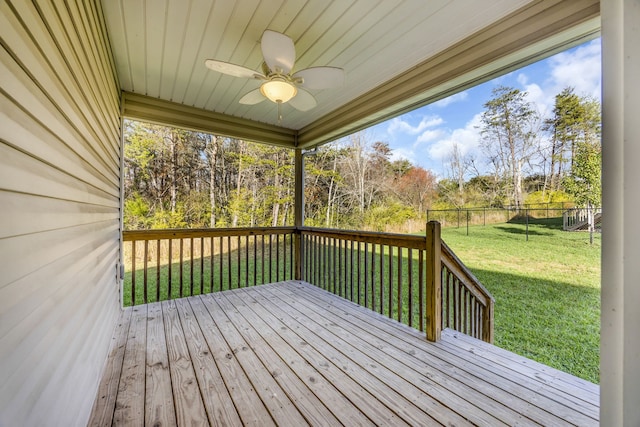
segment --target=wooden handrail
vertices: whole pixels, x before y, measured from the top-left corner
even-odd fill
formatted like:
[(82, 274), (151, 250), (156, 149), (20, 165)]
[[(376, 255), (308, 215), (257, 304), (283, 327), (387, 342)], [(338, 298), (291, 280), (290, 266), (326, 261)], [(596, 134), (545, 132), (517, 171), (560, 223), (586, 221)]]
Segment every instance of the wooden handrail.
[(309, 235), (321, 235), (326, 237), (339, 239), (346, 238), (353, 241), (360, 242), (364, 242), (374, 244), (393, 245), (415, 249), (424, 249), (425, 241), (425, 237), (421, 236), (405, 234), (362, 231), (333, 229), (313, 227), (299, 227), (298, 230)]
[(266, 235), (285, 234), (293, 234), (295, 231), (295, 227), (239, 227), (237, 228), (224, 228), (176, 229), (130, 230), (123, 231), (123, 241), (171, 239), (190, 238), (213, 237), (240, 236)]

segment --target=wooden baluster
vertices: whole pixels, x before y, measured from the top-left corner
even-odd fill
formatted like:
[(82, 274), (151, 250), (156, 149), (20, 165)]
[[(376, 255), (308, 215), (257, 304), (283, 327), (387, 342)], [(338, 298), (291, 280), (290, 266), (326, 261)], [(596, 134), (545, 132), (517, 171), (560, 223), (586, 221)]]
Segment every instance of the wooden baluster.
[(249, 273), (249, 236), (245, 236), (244, 243), (245, 241), (245, 284), (246, 286), (250, 286)]
[(213, 292), (213, 288), (214, 266), (214, 238), (212, 235), (210, 238), (210, 272), (209, 276), (210, 282), (209, 287), (209, 292)]
[(160, 299), (160, 275), (161, 267), (160, 260), (161, 242), (159, 238), (156, 242), (156, 299), (154, 300), (159, 301)]
[(344, 288), (342, 280), (343, 276), (343, 258), (344, 254), (343, 253), (342, 246), (343, 240), (338, 238), (337, 243), (337, 283), (337, 295), (344, 296)]
[(268, 257), (269, 275), (269, 283), (273, 283), (272, 276), (272, 260), (273, 256), (272, 241), (272, 236), (270, 233), (268, 236), (268, 241), (269, 253)]
[(258, 262), (257, 255), (258, 239), (257, 235), (254, 235), (253, 250), (253, 285), (256, 286), (257, 284), (257, 266)]
[(313, 266), (315, 271), (316, 278), (313, 284), (317, 286), (322, 286), (322, 274), (320, 270), (322, 263), (321, 256), (322, 258), (322, 248), (320, 244), (320, 240), (321, 240), (320, 236), (314, 236), (315, 243), (314, 248), (315, 254), (315, 258)]
[(173, 239), (168, 239), (169, 246), (168, 249), (168, 282), (167, 299), (172, 299), (172, 267), (173, 261), (172, 256), (173, 258), (172, 247)]
[(228, 285), (228, 289), (233, 289), (232, 274), (232, 253), (231, 240), (231, 236), (227, 236), (227, 267)]
[(295, 245), (296, 235), (292, 232), (289, 236), (289, 280), (294, 280), (295, 278), (296, 265), (295, 258)]
[(407, 261), (408, 261), (407, 265), (408, 269), (407, 273), (408, 279), (408, 325), (413, 328), (413, 274), (412, 253), (412, 249), (408, 248), (408, 255)]
[(393, 318), (393, 245), (388, 245), (389, 254), (388, 255), (388, 271), (389, 269), (388, 276), (388, 317)]
[(266, 235), (262, 234), (261, 239), (261, 284), (265, 284), (265, 236)]
[(276, 282), (280, 282), (280, 234), (275, 234), (276, 240)]
[(190, 280), (189, 287), (190, 291), (189, 295), (193, 295), (194, 281), (194, 239), (192, 236), (190, 239)]
[(419, 327), (420, 331), (424, 332), (424, 316), (425, 298), (424, 292), (425, 288), (424, 279), (424, 250), (420, 249), (418, 253), (419, 258), (418, 263), (418, 273), (419, 295), (419, 320), (420, 318)]
[(356, 274), (356, 288), (357, 300), (357, 304), (361, 305), (361, 269), (361, 243), (359, 240), (357, 243), (357, 265), (355, 270)]
[(204, 294), (204, 237), (200, 237), (200, 294)]
[(371, 256), (370, 263), (371, 267), (370, 269), (371, 299), (371, 309), (375, 311), (376, 307), (376, 302), (375, 293), (376, 289), (375, 284), (375, 265), (376, 245), (374, 242), (371, 249)]
[(143, 271), (143, 304), (146, 304), (148, 301), (148, 240), (144, 240), (144, 248)]
[(241, 277), (241, 269), (242, 265), (241, 260), (241, 237), (239, 234), (237, 237), (237, 279), (236, 277), (237, 283), (237, 287), (243, 287)]
[(397, 246), (397, 251), (398, 255), (397, 256), (397, 320), (402, 323), (402, 305), (403, 301), (402, 292), (402, 276), (403, 270), (402, 266), (403, 252), (402, 247)]
[(380, 247), (379, 262), (380, 266), (379, 271), (379, 290), (380, 288), (379, 297), (379, 313), (383, 315), (384, 303), (384, 245), (381, 244)]
[(181, 238), (179, 239), (180, 243), (179, 247), (180, 249), (179, 254), (180, 258), (179, 271), (180, 275), (179, 286), (179, 296), (183, 298), (183, 273), (184, 265), (183, 267), (184, 261), (184, 240), (185, 239)]
[[(364, 302), (364, 306), (369, 308), (368, 301), (368, 296), (369, 298), (368, 291), (367, 281), (368, 275), (368, 267), (367, 263), (368, 257), (368, 243), (364, 241), (364, 250), (363, 255), (364, 261), (363, 272)], [(360, 285), (360, 276), (358, 282)], [(360, 267), (360, 262), (359, 265)]]
[(451, 275), (448, 269), (445, 269), (445, 282), (443, 285), (447, 295), (443, 297), (444, 303), (446, 306), (446, 327), (450, 327), (451, 323)]
[(132, 284), (131, 289), (131, 304), (132, 306), (136, 304), (135, 299), (136, 272), (136, 242), (134, 239), (131, 243), (132, 249), (131, 248), (132, 254), (132, 259), (131, 280)]
[(219, 281), (218, 290), (220, 291), (224, 290), (223, 281), (224, 277), (223, 272), (223, 268), (224, 264), (223, 257), (224, 248), (223, 241), (223, 236), (219, 236), (219, 264), (218, 268), (219, 276)]
[(353, 280), (354, 270), (353, 265), (354, 267), (354, 245), (355, 243), (352, 239), (350, 242), (350, 262), (349, 269), (350, 293), (350, 300), (354, 302), (354, 285)]

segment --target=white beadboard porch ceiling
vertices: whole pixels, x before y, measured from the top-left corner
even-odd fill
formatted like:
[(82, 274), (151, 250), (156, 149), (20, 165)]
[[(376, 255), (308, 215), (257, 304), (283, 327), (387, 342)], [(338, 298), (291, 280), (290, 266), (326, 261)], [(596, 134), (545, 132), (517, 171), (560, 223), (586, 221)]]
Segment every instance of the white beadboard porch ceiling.
[[(251, 106), (241, 105), (238, 101), (243, 95), (259, 86), (259, 81), (231, 77), (211, 71), (204, 66), (205, 59), (214, 58), (259, 70), (262, 62), (260, 39), (264, 30), (269, 29), (284, 33), (294, 40), (297, 56), (294, 71), (313, 66), (326, 65), (344, 68), (347, 82), (342, 88), (312, 91), (318, 102), (316, 108), (302, 113), (285, 104), (280, 127), (298, 132), (325, 118), (397, 77), (452, 47), (458, 42), (489, 27), (506, 16), (537, 1), (520, 0), (273, 0), (103, 0), (102, 5), (121, 89), (133, 93), (269, 125), (277, 125), (276, 104), (267, 101)], [(393, 100), (388, 109), (401, 100)], [(584, 5), (595, 3), (583, 0)]]

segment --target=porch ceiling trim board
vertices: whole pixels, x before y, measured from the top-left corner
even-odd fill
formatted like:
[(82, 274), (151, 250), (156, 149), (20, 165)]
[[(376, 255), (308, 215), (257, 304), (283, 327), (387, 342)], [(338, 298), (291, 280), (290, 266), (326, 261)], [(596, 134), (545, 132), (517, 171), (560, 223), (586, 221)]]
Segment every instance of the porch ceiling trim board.
[(253, 141), (294, 148), (297, 131), (285, 128), (214, 112), (203, 109), (129, 92), (123, 92), (123, 99), (124, 109), (123, 113), (125, 118), (169, 125), (181, 128), (245, 139)]
[(322, 144), (423, 106), (544, 58), (598, 36), (600, 26), (599, 11), (599, 0), (551, 1), (544, 0), (531, 3), (491, 25), (475, 33), (444, 51), (319, 119), (300, 130), (298, 140), (300, 149)]

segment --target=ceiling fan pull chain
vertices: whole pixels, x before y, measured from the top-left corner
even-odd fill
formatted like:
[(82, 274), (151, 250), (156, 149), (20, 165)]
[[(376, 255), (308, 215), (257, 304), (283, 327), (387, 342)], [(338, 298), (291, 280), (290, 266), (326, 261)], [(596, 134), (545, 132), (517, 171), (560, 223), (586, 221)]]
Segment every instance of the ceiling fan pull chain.
[(282, 116), (281, 111), (282, 101), (278, 100), (277, 103), (277, 109), (278, 121), (278, 125), (281, 125), (282, 120)]

